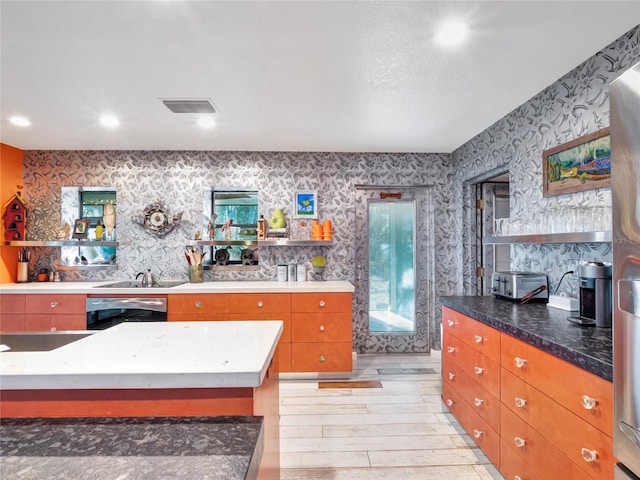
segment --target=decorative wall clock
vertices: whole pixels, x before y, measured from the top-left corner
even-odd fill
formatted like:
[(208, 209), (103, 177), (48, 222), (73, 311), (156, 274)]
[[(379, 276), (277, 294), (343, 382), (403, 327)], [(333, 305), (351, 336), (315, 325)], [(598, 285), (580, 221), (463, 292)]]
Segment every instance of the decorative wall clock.
[(183, 212), (178, 212), (174, 215), (169, 208), (159, 200), (147, 206), (141, 213), (134, 216), (132, 220), (145, 228), (150, 232), (160, 236), (164, 236), (173, 230), (176, 226), (180, 224), (182, 218)]

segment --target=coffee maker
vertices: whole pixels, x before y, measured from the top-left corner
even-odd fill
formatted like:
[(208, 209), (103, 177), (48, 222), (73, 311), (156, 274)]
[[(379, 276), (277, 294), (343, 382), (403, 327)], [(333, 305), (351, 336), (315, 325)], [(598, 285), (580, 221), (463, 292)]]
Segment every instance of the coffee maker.
[(586, 262), (579, 266), (577, 272), (580, 284), (579, 313), (580, 311), (580, 317), (569, 317), (569, 320), (573, 321), (582, 325), (592, 325), (599, 327), (611, 328), (612, 322), (612, 269), (611, 265), (603, 262)]

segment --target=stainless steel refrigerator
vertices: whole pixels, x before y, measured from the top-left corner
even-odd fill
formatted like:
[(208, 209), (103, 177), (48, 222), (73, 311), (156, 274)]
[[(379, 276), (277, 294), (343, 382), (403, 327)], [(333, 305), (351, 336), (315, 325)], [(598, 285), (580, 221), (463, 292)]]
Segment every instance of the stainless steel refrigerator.
[(640, 475), (640, 64), (636, 64), (610, 84), (612, 177), (613, 219), (613, 329), (614, 403), (614, 456), (621, 462), (616, 466), (615, 479), (638, 479)]

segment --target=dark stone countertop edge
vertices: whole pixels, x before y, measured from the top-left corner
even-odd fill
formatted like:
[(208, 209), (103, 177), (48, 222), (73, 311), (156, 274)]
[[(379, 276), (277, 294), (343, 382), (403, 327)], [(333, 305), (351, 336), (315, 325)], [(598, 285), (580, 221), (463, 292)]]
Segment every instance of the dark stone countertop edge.
[[(556, 339), (551, 339), (532, 329), (524, 329), (511, 323), (504, 319), (496, 318), (480, 308), (461, 303), (461, 299), (468, 298), (461, 296), (440, 296), (439, 300), (441, 305), (473, 318), (482, 323), (487, 325), (570, 363), (609, 381), (613, 381), (613, 369), (612, 360), (607, 361), (595, 357), (585, 352), (576, 350)], [(491, 297), (477, 297), (481, 298), (493, 298)], [(612, 349), (609, 357), (612, 357)]]

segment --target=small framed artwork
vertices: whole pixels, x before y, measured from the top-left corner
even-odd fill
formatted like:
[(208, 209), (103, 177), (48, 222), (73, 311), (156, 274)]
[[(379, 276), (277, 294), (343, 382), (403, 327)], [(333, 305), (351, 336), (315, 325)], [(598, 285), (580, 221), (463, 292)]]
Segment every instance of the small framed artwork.
[(293, 218), (301, 218), (318, 219), (318, 200), (317, 191), (296, 191), (294, 198), (294, 211)]
[(611, 157), (609, 128), (605, 128), (562, 145), (543, 151), (543, 196), (546, 197), (606, 187), (611, 187)]
[(90, 220), (86, 219), (76, 219), (74, 225), (72, 237), (74, 239), (85, 239), (88, 237), (90, 222)]

